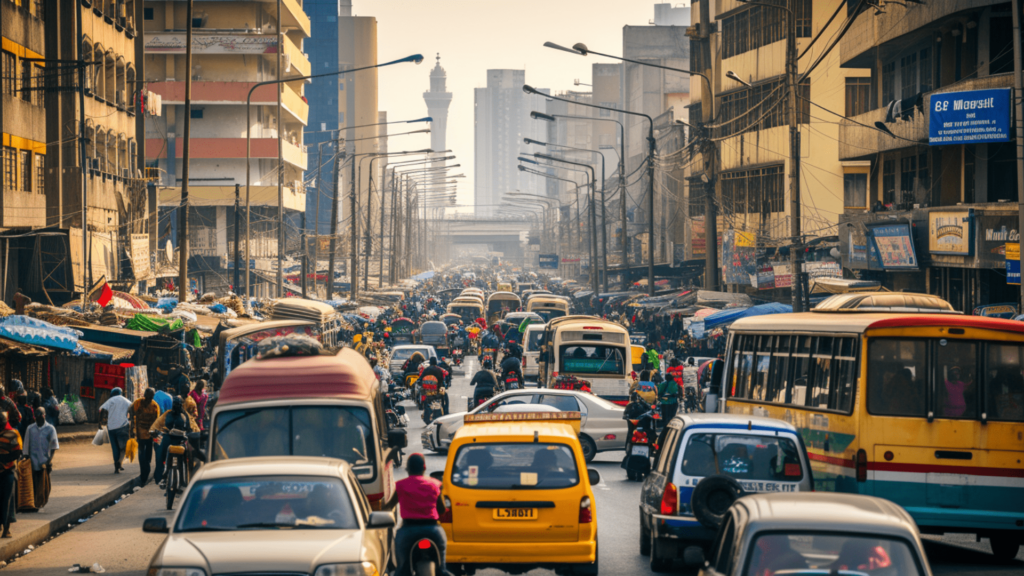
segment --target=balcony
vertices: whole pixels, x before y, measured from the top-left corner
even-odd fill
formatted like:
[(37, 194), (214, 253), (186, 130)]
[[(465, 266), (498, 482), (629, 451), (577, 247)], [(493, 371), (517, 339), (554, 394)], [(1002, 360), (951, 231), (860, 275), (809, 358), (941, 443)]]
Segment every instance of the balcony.
[(913, 118), (908, 121), (902, 121), (885, 124), (887, 128), (900, 138), (894, 138), (873, 128), (876, 122), (885, 122), (886, 108), (882, 107), (854, 117), (841, 120), (839, 136), (839, 158), (844, 161), (869, 159), (877, 153), (915, 146), (915, 141), (927, 145), (929, 129), (929, 115), (931, 95), (941, 93), (1013, 87), (1013, 73), (1006, 73), (980, 78), (972, 78), (951, 84), (925, 94), (923, 100), (923, 110), (915, 110)]
[[(189, 187), (189, 202), (195, 206), (234, 206), (235, 198), (235, 186), (204, 186), (193, 183)], [(284, 192), (284, 209), (292, 211), (305, 211), (306, 207), (305, 192), (285, 185)], [(180, 206), (181, 196), (181, 187), (173, 187), (157, 186), (158, 203), (162, 207)], [(250, 206), (277, 206), (277, 194), (258, 194), (269, 187), (265, 185), (257, 186), (250, 187)], [(243, 181), (240, 192), (243, 205), (245, 201), (245, 186)]]
[[(282, 20), (283, 28), (300, 29), (308, 39), (311, 34), (311, 23), (304, 11), (299, 0), (283, 0), (282, 5), (283, 10), (282, 15)], [(267, 6), (266, 11), (269, 16), (276, 17), (276, 0), (262, 0)]]
[[(246, 158), (246, 138), (191, 138), (190, 159), (242, 159)], [(251, 138), (251, 159), (276, 159), (278, 155), (276, 138)], [(283, 160), (299, 170), (305, 170), (307, 161), (306, 152), (299, 146), (284, 140), (282, 150)], [(147, 159), (166, 159), (166, 147), (163, 139), (146, 139)], [(184, 139), (178, 137), (175, 141), (175, 156), (182, 159)]]
[[(244, 105), (249, 91), (256, 82), (223, 82), (193, 81), (192, 86), (192, 103), (197, 105), (206, 104), (237, 104)], [(182, 80), (172, 82), (153, 82), (148, 84), (150, 91), (161, 95), (163, 104), (179, 105), (184, 103), (185, 84)], [(283, 90), (282, 104), (286, 111), (305, 126), (308, 118), (308, 103), (289, 86)], [(264, 85), (254, 90), (251, 101), (253, 104), (276, 105), (276, 94), (274, 85)]]
[[(194, 30), (192, 50), (194, 56), (208, 55), (212, 56), (235, 55), (242, 56), (261, 55), (271, 64), (275, 64), (278, 48), (278, 37), (273, 34), (261, 34), (232, 31), (206, 30)], [(144, 48), (146, 54), (161, 54), (184, 55), (186, 51), (186, 33), (182, 31), (171, 31), (146, 34)], [(284, 35), (283, 52), (290, 62), (291, 71), (286, 75), (297, 76), (309, 75), (311, 68), (308, 58), (288, 35)]]

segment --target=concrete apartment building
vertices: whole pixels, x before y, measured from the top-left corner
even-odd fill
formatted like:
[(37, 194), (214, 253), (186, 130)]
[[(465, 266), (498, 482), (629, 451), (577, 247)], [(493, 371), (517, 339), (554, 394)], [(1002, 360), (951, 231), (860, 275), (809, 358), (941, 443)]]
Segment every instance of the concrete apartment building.
[(499, 214), (501, 199), (506, 192), (518, 191), (541, 195), (546, 195), (547, 185), (540, 177), (519, 172), (516, 158), (523, 152), (532, 153), (523, 141), (526, 137), (543, 141), (548, 129), (529, 117), (530, 111), (545, 111), (545, 100), (543, 96), (525, 94), (521, 88), (526, 84), (525, 70), (487, 70), (486, 87), (474, 89), (474, 123), (475, 139), (474, 170), (474, 200), (477, 217), (489, 217)]
[[(839, 130), (839, 160), (846, 166), (844, 202), (839, 227), (843, 266), (850, 275), (881, 280), (888, 289), (935, 293), (968, 314), (978, 305), (1017, 301), (1019, 294), (1019, 252), (1018, 189), (1015, 143), (1011, 129), (1014, 56), (1011, 2), (965, 0), (902, 6), (887, 3), (885, 14), (862, 11), (839, 45), (842, 69), (865, 68), (871, 72), (863, 81), (863, 97), (848, 105)], [(872, 128), (880, 122), (891, 135)], [(962, 105), (979, 102), (984, 106), (976, 108)]]
[[(246, 196), (246, 125), (251, 125), (251, 186), (247, 195), (251, 210), (251, 256), (256, 261), (257, 279), (269, 276), (278, 252), (278, 206), (284, 207), (286, 251), (299, 248), (302, 215), (307, 211), (303, 175), (308, 160), (303, 141), (308, 112), (303, 80), (261, 87), (253, 93), (251, 116), (246, 120), (246, 96), (255, 82), (310, 75), (311, 67), (302, 45), (311, 32), (310, 21), (297, 0), (283, 0), (279, 22), (276, 3), (255, 1), (200, 2), (194, 6), (192, 71), (185, 70), (186, 5), (180, 1), (146, 1), (144, 15), (146, 78), (150, 90), (162, 96), (162, 115), (146, 121), (147, 165), (159, 170), (157, 189), (160, 207), (159, 246), (177, 243), (177, 213), (181, 191), (185, 74), (192, 74), (189, 195), (190, 276), (201, 277), (201, 289), (225, 288), (230, 279), (226, 269), (233, 264), (236, 189), (241, 199), (240, 226), (244, 226)], [(257, 280), (255, 296), (269, 294), (269, 286)], [(278, 52), (283, 63), (278, 71)]]
[[(768, 7), (751, 6), (735, 0), (722, 0), (709, 6), (718, 32), (712, 36), (715, 105), (714, 138), (718, 139), (719, 161), (715, 190), (720, 251), (725, 285), (734, 290), (750, 289), (773, 290), (764, 296), (785, 299), (792, 277), (784, 247), (790, 244), (791, 193), (789, 180), (790, 146), (786, 84), (786, 12)], [(840, 66), (839, 50), (832, 50), (798, 87), (798, 119), (800, 135), (801, 228), (808, 238), (835, 236), (843, 206), (844, 170), (861, 170), (861, 165), (845, 166), (840, 159), (838, 115), (859, 95), (858, 88), (870, 79), (869, 69)], [(828, 39), (838, 33), (844, 18), (837, 17), (823, 30), (830, 17), (846, 3), (842, 0), (796, 0), (798, 69), (802, 74), (828, 48)], [(686, 213), (686, 258), (704, 259), (707, 242), (704, 235), (705, 187), (694, 181), (684, 187), (688, 201)], [(701, 97), (708, 84), (693, 78), (689, 123), (700, 123), (703, 115)], [(758, 264), (772, 267), (775, 284), (754, 286), (751, 279)], [(698, 153), (688, 166), (687, 175), (700, 176), (704, 162)], [(821, 267), (826, 275), (840, 275), (834, 260), (826, 266), (811, 262), (804, 270)], [(747, 83), (749, 87), (725, 76), (730, 71)], [(826, 253), (836, 244), (824, 243), (817, 248)], [(811, 46), (811, 39), (820, 32), (821, 38)], [(817, 260), (817, 252), (808, 255), (808, 260)], [(699, 2), (691, 9), (697, 15)]]
[[(310, 80), (304, 89), (309, 103), (308, 122), (304, 139), (308, 153), (306, 197), (306, 226), (310, 233), (329, 234), (333, 195), (335, 187), (333, 180), (334, 160), (337, 152), (333, 143), (338, 136), (339, 118), (339, 77), (325, 77)], [(332, 2), (303, 2), (303, 9), (311, 22), (311, 37), (316, 39), (306, 44), (305, 48), (313, 73), (322, 73), (339, 70), (339, 19), (342, 15), (341, 0)]]

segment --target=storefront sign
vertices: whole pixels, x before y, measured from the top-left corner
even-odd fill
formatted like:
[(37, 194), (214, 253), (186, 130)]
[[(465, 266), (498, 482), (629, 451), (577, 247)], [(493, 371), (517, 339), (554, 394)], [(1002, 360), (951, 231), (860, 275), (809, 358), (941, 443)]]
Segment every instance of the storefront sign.
[(770, 264), (762, 264), (758, 269), (756, 276), (756, 288), (759, 290), (767, 290), (776, 288), (774, 267)]
[(1005, 258), (1006, 284), (1020, 285), (1021, 281), (1020, 243), (1007, 243), (1005, 246)]
[(1019, 222), (1017, 214), (995, 215), (990, 215), (982, 213), (979, 217), (976, 212), (978, 234), (976, 255), (979, 266), (1003, 269), (1005, 265), (1006, 244), (1019, 242), (1018, 226)]
[[(277, 50), (278, 40), (276, 35), (267, 36), (240, 34), (218, 34), (214, 35), (194, 34), (192, 40), (193, 54), (275, 54)], [(145, 41), (145, 53), (183, 54), (187, 51), (185, 49), (186, 33), (163, 33), (161, 34), (147, 35)]]
[(151, 279), (153, 276), (151, 268), (151, 263), (149, 241), (149, 234), (131, 234), (130, 241), (131, 263), (136, 281), (143, 281)]
[(960, 211), (935, 211), (929, 213), (929, 253), (936, 254), (966, 256), (972, 255), (974, 245), (972, 232), (973, 218), (973, 211), (967, 210)]
[(940, 145), (1006, 142), (1010, 141), (1010, 88), (932, 94), (930, 101), (929, 130), (929, 145)]
[(971, 315), (1005, 319), (1013, 319), (1017, 314), (1017, 305), (1013, 303), (1002, 303), (998, 304), (992, 304), (979, 306), (974, 309)]
[(559, 266), (559, 256), (556, 254), (538, 254), (538, 267), (542, 269), (557, 269)]
[(887, 270), (916, 270), (918, 266), (918, 261), (914, 247), (910, 224), (904, 223), (873, 224), (868, 226), (870, 239), (878, 253), (882, 267)]
[(751, 276), (757, 274), (756, 251), (756, 237), (752, 233), (730, 230), (725, 232), (723, 240), (723, 260), (722, 264), (725, 282), (731, 284), (751, 285)]
[(807, 262), (803, 264), (804, 271), (809, 279), (826, 278), (842, 278), (842, 267), (838, 262), (830, 261), (828, 262)]
[(773, 263), (774, 286), (776, 289), (789, 288), (792, 286), (792, 281), (791, 264), (787, 263)]

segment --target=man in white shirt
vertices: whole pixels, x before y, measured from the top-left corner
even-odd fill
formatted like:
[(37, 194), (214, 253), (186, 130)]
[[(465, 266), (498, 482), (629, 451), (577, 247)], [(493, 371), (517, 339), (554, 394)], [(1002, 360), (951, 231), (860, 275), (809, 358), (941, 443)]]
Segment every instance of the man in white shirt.
[(24, 440), (23, 453), (28, 455), (31, 461), (32, 467), (35, 507), (40, 510), (47, 504), (51, 489), (50, 475), (54, 455), (59, 446), (57, 433), (54, 426), (45, 420), (46, 411), (41, 407), (35, 410), (35, 422), (27, 427)]
[(130, 432), (129, 423), (129, 411), (132, 405), (131, 401), (124, 397), (121, 388), (113, 388), (110, 397), (100, 408), (100, 419), (101, 429), (104, 422), (107, 426), (109, 439), (112, 447), (115, 471), (117, 475), (124, 468), (121, 466)]

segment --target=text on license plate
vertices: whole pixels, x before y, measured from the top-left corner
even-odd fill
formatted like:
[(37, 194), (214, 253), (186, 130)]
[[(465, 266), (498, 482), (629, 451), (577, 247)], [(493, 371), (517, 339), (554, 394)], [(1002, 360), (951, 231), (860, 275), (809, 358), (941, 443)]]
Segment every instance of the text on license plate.
[(649, 456), (649, 446), (632, 446), (632, 455), (642, 456), (645, 457)]
[(532, 508), (498, 508), (493, 510), (493, 518), (496, 520), (537, 520), (537, 510)]

